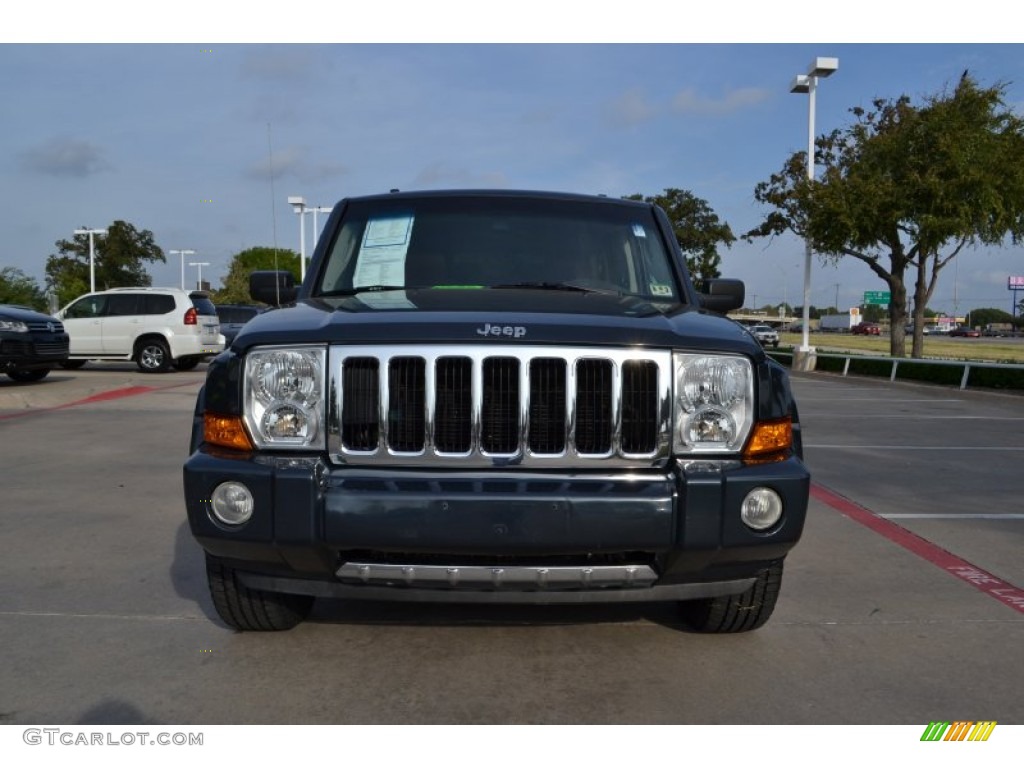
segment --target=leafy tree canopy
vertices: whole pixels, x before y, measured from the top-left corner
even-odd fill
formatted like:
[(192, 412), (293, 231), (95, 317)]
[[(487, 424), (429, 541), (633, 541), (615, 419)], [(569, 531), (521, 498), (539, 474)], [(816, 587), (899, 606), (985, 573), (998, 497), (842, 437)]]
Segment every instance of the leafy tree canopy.
[(874, 100), (871, 108), (853, 107), (854, 123), (817, 139), (815, 161), (825, 167), (816, 183), (806, 180), (806, 153), (794, 153), (770, 179), (757, 185), (754, 198), (774, 209), (747, 237), (774, 236), (787, 230), (811, 239), (814, 249), (831, 260), (849, 256), (864, 262), (887, 286), (893, 297), (890, 306), (891, 354), (903, 357), (909, 293), (913, 297), (914, 336), (913, 355), (923, 354), (922, 317), (941, 270), (968, 245), (996, 245), (1024, 238), (1024, 121), (1004, 104), (1005, 85), (982, 88), (965, 72), (955, 88), (913, 104), (908, 96)]
[(253, 303), (249, 293), (249, 276), (254, 270), (290, 270), (298, 283), (300, 276), (301, 268), (298, 254), (292, 250), (257, 246), (241, 251), (232, 258), (228, 273), (222, 281), (222, 288), (214, 292), (212, 296), (214, 302), (218, 304), (244, 304)]
[(1014, 323), (1015, 319), (1009, 312), (995, 308), (979, 308), (970, 311), (970, 324), (973, 326), (984, 326), (996, 323)]
[[(93, 235), (95, 256), (94, 265), (96, 290), (123, 287), (148, 286), (152, 284), (152, 279), (145, 269), (145, 263), (166, 262), (163, 250), (155, 243), (151, 230), (139, 230), (128, 222), (116, 220), (107, 229), (106, 234)], [(62, 306), (89, 290), (90, 282), (89, 235), (75, 235), (73, 240), (60, 240), (55, 243), (60, 254), (52, 254), (48, 257), (45, 269), (48, 286), (55, 291)]]
[(625, 199), (640, 200), (657, 205), (665, 211), (671, 223), (676, 238), (685, 257), (689, 271), (695, 280), (714, 278), (720, 276), (719, 268), (721, 260), (718, 250), (719, 243), (729, 247), (736, 239), (727, 223), (721, 221), (707, 202), (688, 191), (674, 188), (667, 188), (664, 193), (651, 197), (644, 197), (639, 194), (628, 195)]
[(47, 309), (45, 297), (43, 292), (35, 279), (28, 276), (18, 268), (9, 266), (0, 269), (0, 304), (13, 304), (25, 306), (42, 311)]

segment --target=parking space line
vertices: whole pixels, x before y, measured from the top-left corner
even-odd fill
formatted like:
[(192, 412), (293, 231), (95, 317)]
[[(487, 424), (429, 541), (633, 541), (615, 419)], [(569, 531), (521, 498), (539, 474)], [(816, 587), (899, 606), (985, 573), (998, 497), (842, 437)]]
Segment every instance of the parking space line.
[(26, 617), (49, 618), (73, 618), (96, 619), (137, 620), (146, 621), (189, 621), (208, 620), (204, 615), (162, 615), (91, 613), (54, 612), (20, 611), (0, 611), (0, 617)]
[(900, 526), (893, 522), (820, 485), (812, 483), (810, 492), (812, 497), (853, 520), (974, 587), (1020, 613), (1024, 615), (1024, 591)]
[(894, 514), (879, 514), (879, 516), (885, 519), (912, 519), (931, 520), (948, 519), (952, 520), (959, 519), (975, 520), (979, 519), (990, 520), (1024, 520), (1024, 514), (1006, 513), (980, 513), (974, 514), (970, 513), (942, 514), (896, 513)]
[[(925, 398), (906, 399), (874, 397), (850, 398), (844, 397), (842, 402), (873, 402), (896, 403), (926, 403), (930, 404), (939, 403), (962, 403), (963, 399), (947, 399)], [(813, 400), (813, 398), (800, 397), (800, 401), (809, 400)], [(834, 397), (824, 398), (824, 401), (834, 401)]]

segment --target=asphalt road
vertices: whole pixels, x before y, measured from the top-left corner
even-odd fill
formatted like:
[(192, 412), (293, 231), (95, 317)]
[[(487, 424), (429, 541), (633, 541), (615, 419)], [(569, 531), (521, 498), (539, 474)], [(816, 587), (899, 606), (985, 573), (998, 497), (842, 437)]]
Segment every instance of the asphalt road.
[(780, 603), (766, 627), (741, 636), (703, 636), (682, 630), (670, 606), (484, 607), (319, 602), (311, 619), (289, 633), (235, 633), (218, 623), (207, 595), (201, 553), (184, 523), (181, 482), (192, 404), (205, 370), (155, 376), (114, 364), (57, 372), (36, 385), (0, 381), (0, 536), (5, 545), (0, 564), (0, 723), (132, 724), (335, 723), (921, 724), (948, 718), (1024, 723), (1024, 608), (1014, 602), (1024, 583), (1024, 504), (1020, 504), (1024, 398), (809, 374), (794, 379), (804, 421), (806, 456), (815, 484), (805, 537), (788, 559)]

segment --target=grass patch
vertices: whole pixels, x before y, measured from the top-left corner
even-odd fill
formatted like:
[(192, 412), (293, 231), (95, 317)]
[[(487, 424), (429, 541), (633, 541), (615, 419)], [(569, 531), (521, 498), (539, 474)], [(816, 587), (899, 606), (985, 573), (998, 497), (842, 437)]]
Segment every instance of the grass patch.
[[(888, 357), (888, 340), (837, 335), (830, 339), (823, 339), (820, 333), (811, 338), (818, 353), (815, 366), (816, 371), (865, 376), (889, 378), (892, 374), (892, 359), (878, 360), (864, 359), (870, 357)], [(945, 353), (941, 358), (937, 355), (929, 357), (933, 361), (973, 363), (1024, 364), (1024, 344), (990, 343), (965, 348), (956, 340), (926, 339), (925, 351)], [(898, 363), (895, 379), (901, 381), (916, 381), (945, 386), (959, 387), (963, 377), (964, 367), (960, 365), (939, 365), (929, 362), (929, 358), (920, 359), (903, 358)], [(967, 382), (967, 388), (983, 388), (1024, 391), (1024, 370), (972, 367)], [(802, 341), (797, 334), (783, 334), (781, 341), (793, 345), (769, 352), (771, 357), (787, 367), (792, 365), (792, 350)], [(850, 355), (848, 365), (845, 357), (828, 357), (824, 355)], [(964, 356), (964, 352), (971, 353), (969, 358)]]
[[(933, 359), (958, 360), (1022, 364), (1024, 360), (1024, 341), (954, 338), (939, 336), (929, 336), (924, 339), (924, 357)], [(811, 346), (823, 353), (835, 352), (842, 354), (854, 352), (877, 356), (889, 356), (890, 344), (887, 336), (877, 337), (854, 336), (850, 334), (814, 333), (810, 335)], [(798, 347), (802, 341), (801, 334), (783, 333), (780, 337), (780, 343)], [(906, 347), (909, 354), (912, 344), (908, 337)]]

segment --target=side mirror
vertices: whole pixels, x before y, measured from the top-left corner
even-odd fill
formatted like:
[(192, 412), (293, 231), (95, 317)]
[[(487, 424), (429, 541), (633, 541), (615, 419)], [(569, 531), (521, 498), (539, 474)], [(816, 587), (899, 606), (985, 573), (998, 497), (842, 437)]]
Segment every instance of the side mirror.
[(275, 306), (293, 303), (296, 298), (298, 289), (295, 283), (294, 275), (288, 271), (261, 270), (252, 272), (249, 278), (249, 290), (251, 298), (256, 301)]
[(741, 308), (745, 302), (745, 285), (742, 280), (722, 278), (707, 279), (700, 294), (700, 302), (702, 307), (718, 313), (722, 313)]

